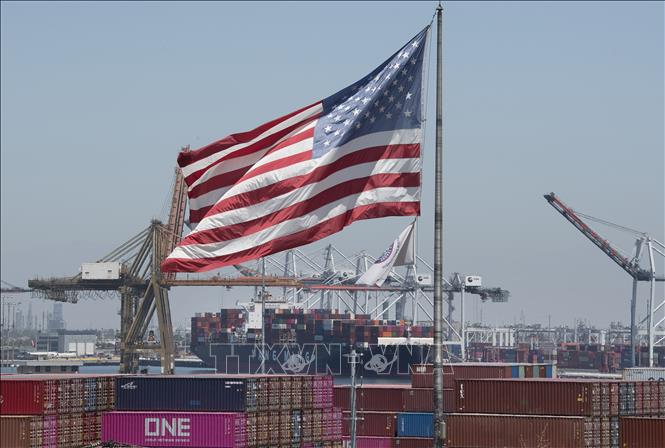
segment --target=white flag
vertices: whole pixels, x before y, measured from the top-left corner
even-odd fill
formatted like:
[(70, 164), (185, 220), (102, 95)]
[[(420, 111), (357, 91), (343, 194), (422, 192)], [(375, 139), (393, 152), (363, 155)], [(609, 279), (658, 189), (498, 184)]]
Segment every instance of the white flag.
[(357, 280), (356, 284), (375, 286), (381, 286), (388, 276), (393, 267), (414, 264), (414, 245), (413, 238), (415, 222), (404, 229), (398, 237), (363, 275)]

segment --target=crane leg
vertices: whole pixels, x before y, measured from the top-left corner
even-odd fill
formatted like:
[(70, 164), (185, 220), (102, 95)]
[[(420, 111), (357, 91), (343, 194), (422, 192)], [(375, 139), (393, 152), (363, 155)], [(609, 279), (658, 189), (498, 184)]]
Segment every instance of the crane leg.
[(131, 355), (127, 348), (125, 343), (132, 320), (133, 316), (133, 305), (134, 299), (128, 291), (125, 290), (121, 292), (121, 318), (120, 339), (121, 343), (120, 354), (120, 373), (131, 373)]
[(161, 362), (162, 374), (174, 374), (175, 349), (170, 309), (168, 298), (168, 293), (166, 289), (155, 286), (155, 305), (157, 313), (160, 334), (161, 352)]

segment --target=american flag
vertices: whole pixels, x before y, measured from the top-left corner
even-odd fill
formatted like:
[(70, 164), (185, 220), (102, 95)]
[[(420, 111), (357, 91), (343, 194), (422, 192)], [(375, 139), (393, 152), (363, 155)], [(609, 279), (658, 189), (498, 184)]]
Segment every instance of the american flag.
[(357, 220), (393, 216), (420, 215), (421, 170), (420, 149), (424, 109), (424, 71), (429, 32), (429, 25), (382, 64), (361, 80), (325, 99), (262, 125), (251, 131), (231, 135), (200, 149), (180, 153), (178, 158), (188, 189), (191, 233), (181, 241), (161, 266), (163, 272), (199, 272), (243, 262), (313, 242), (337, 232)]

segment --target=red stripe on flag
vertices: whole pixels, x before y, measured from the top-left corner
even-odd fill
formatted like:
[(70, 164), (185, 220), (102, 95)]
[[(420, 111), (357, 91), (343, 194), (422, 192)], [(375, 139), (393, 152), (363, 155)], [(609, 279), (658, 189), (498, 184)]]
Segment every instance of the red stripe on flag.
[[(231, 171), (215, 176), (204, 182), (192, 188), (188, 193), (190, 200), (215, 190), (233, 185), (239, 181), (244, 176), (247, 171), (248, 167), (244, 167), (236, 170)], [(190, 212), (190, 219), (191, 217), (195, 210), (190, 211)]]
[(362, 149), (346, 155), (328, 165), (318, 167), (306, 174), (294, 177), (224, 199), (208, 209), (202, 208), (191, 212), (191, 222), (199, 222), (207, 215), (211, 215), (226, 211), (249, 206), (276, 197), (303, 186), (320, 181), (340, 170), (354, 165), (372, 162), (385, 159), (416, 158), (420, 156), (420, 144), (411, 144), (407, 145), (389, 145)]
[[(318, 117), (311, 117), (306, 120), (299, 122), (282, 130), (270, 135), (247, 146), (230, 153), (210, 164), (192, 173), (185, 177), (185, 181), (188, 186), (193, 184), (197, 180), (206, 172), (215, 166), (249, 154), (263, 150), (274, 145), (296, 129), (317, 118)], [(220, 148), (216, 152), (222, 151), (224, 149)], [(180, 161), (177, 161), (182, 168), (184, 165), (180, 165)]]
[(230, 148), (235, 145), (245, 143), (255, 138), (284, 121), (318, 104), (318, 102), (302, 108), (276, 119), (266, 123), (250, 131), (239, 133), (229, 135), (213, 143), (193, 151), (181, 152), (178, 157), (178, 162), (179, 166), (184, 167), (190, 164), (203, 159), (219, 151)]
[(204, 244), (227, 241), (244, 236), (250, 235), (277, 224), (306, 215), (329, 203), (339, 200), (351, 195), (378, 188), (391, 187), (420, 187), (420, 173), (383, 173), (347, 181), (327, 189), (300, 202), (288, 206), (265, 216), (251, 220), (227, 226), (212, 229), (204, 230), (191, 234), (179, 243), (179, 247), (194, 244)]
[[(199, 184), (192, 188), (188, 193), (190, 198), (195, 198), (219, 188), (232, 185), (238, 181), (242, 177), (242, 173), (245, 173), (255, 165), (253, 163), (239, 169), (214, 176)], [(250, 173), (247, 178), (256, 176), (270, 170), (279, 168), (311, 158), (311, 151), (304, 151), (304, 152), (270, 162), (266, 163)], [(263, 157), (275, 152), (278, 150), (312, 137), (314, 129), (310, 129), (290, 137), (269, 150)], [(240, 177), (236, 176), (237, 173), (241, 173)]]
[(380, 203), (357, 207), (343, 214), (322, 222), (312, 227), (303, 230), (236, 253), (211, 258), (197, 259), (167, 258), (161, 265), (162, 272), (202, 272), (251, 260), (320, 240), (339, 231), (355, 221), (369, 219), (392, 216), (412, 216), (420, 214), (420, 202), (391, 202), (389, 203)]

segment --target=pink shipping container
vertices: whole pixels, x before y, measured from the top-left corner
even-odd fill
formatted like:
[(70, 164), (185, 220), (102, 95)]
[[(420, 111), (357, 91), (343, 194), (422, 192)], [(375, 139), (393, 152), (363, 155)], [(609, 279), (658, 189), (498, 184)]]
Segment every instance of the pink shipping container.
[(322, 441), (332, 441), (341, 440), (342, 434), (342, 413), (340, 408), (331, 408), (322, 410)]
[(198, 413), (176, 412), (110, 412), (103, 415), (102, 424), (102, 441), (106, 442), (110, 441), (147, 447), (197, 447), (240, 448), (246, 446), (246, 416), (241, 413)]
[(313, 407), (318, 408), (323, 408), (329, 406), (333, 399), (332, 395), (333, 385), (333, 380), (332, 376), (313, 376), (312, 379)]

